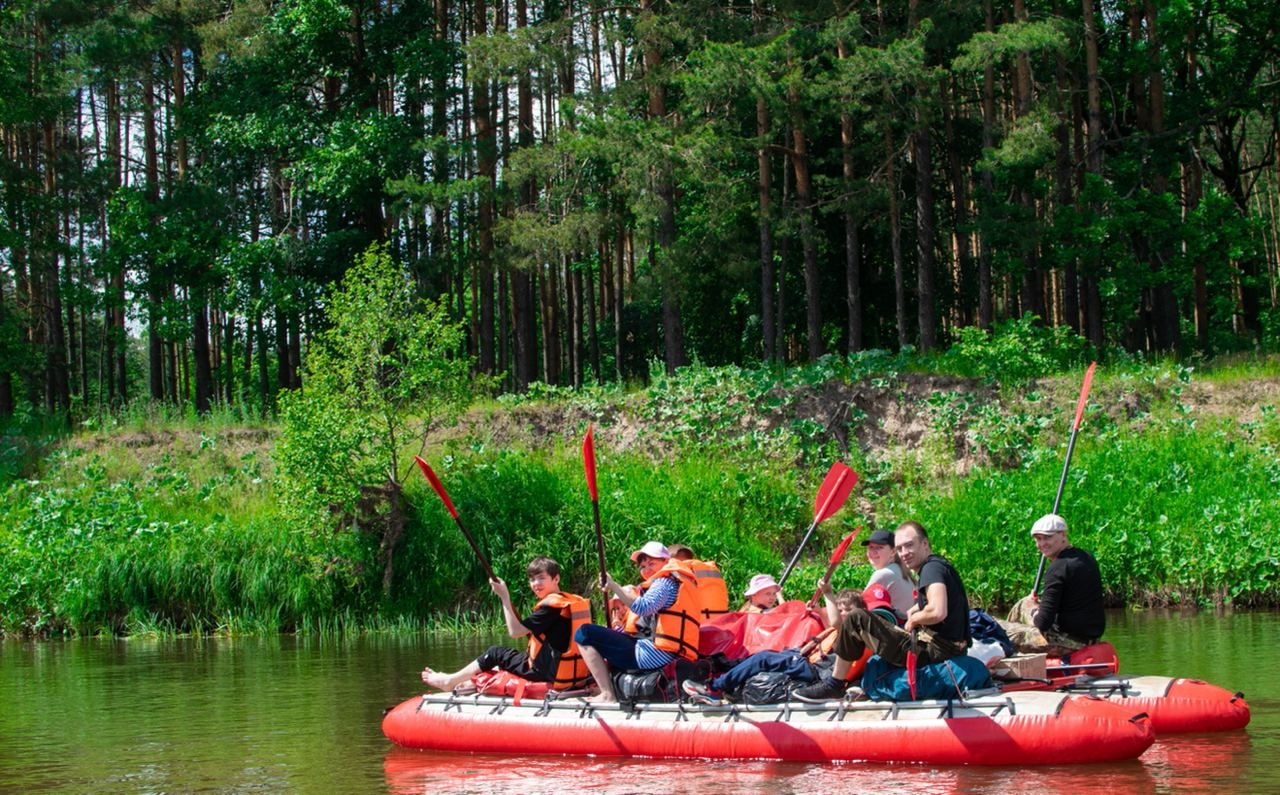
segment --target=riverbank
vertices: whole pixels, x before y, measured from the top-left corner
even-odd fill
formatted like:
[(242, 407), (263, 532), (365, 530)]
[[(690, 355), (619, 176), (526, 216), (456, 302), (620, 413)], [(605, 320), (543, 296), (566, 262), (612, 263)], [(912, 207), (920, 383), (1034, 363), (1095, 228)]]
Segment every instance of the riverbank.
[[(787, 591), (803, 599), (840, 535), (917, 517), (931, 530), (935, 549), (955, 561), (976, 605), (1005, 606), (1029, 589), (1038, 560), (1025, 528), (1052, 506), (1080, 382), (1078, 372), (1004, 387), (981, 378), (912, 371), (909, 362), (884, 355), (784, 371), (691, 367), (638, 391), (542, 389), (529, 396), (482, 403), (428, 440), (427, 452), (467, 523), (487, 550), (497, 571), (515, 586), (530, 556), (550, 553), (566, 567), (566, 586), (585, 592), (596, 575), (594, 538), (579, 454), (586, 425), (595, 425), (601, 505), (611, 571), (630, 573), (626, 554), (649, 537), (686, 544), (722, 565), (734, 593), (757, 571), (777, 571), (794, 550), (813, 512), (813, 495), (832, 460), (844, 460), (863, 476), (847, 506), (819, 529)], [(197, 422), (137, 412), (115, 424), (52, 440), (40, 466), (5, 484), (0, 517), (0, 625), (8, 635), (326, 632), (355, 627), (392, 629), (459, 628), (496, 621), (495, 603), (467, 545), (423, 480), (406, 472), (407, 527), (394, 553), (394, 577), (385, 589), (377, 538), (347, 518), (320, 531), (293, 525), (282, 509), (273, 458), (277, 429), (218, 417)], [(1075, 542), (1100, 558), (1110, 605), (1241, 606), (1280, 605), (1280, 455), (1280, 376), (1273, 361), (1197, 370), (1171, 365), (1126, 364), (1098, 370), (1062, 503)], [(870, 570), (863, 564), (842, 567), (836, 586), (864, 583)]]

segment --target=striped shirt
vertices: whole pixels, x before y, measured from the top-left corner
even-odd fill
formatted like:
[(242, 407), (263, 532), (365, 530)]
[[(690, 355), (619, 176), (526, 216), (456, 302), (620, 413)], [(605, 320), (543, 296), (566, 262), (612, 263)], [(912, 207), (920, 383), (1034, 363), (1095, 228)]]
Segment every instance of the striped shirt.
[[(678, 595), (679, 583), (670, 577), (660, 577), (646, 591), (631, 604), (630, 608), (637, 616), (646, 617), (655, 615), (660, 611), (670, 607), (676, 602)], [(660, 668), (676, 659), (676, 654), (657, 649), (650, 638), (641, 638), (634, 649), (638, 667), (643, 670)]]

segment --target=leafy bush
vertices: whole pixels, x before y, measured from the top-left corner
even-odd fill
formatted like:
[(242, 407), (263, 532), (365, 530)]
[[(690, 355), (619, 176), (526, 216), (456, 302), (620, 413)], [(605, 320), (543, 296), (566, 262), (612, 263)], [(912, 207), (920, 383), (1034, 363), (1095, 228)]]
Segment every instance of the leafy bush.
[(980, 376), (1010, 385), (1076, 368), (1087, 361), (1090, 350), (1088, 341), (1064, 326), (1052, 327), (1045, 325), (1035, 315), (1025, 315), (1019, 318), (998, 322), (990, 332), (974, 325), (957, 329), (957, 338), (953, 346), (938, 358), (937, 368), (965, 375)]

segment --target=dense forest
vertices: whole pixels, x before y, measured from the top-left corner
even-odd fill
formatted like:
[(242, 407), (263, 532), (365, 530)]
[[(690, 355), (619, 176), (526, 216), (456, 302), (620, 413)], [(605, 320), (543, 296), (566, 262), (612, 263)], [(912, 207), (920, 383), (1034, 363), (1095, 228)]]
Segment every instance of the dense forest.
[(280, 390), (299, 388), (310, 339), (322, 328), (330, 289), (372, 244), (401, 264), (421, 296), (437, 301), (464, 330), (456, 353), (507, 390), (625, 379), (687, 363), (801, 362), (870, 348), (940, 350), (962, 330), (1030, 316), (1080, 335), (1099, 349), (1178, 354), (1276, 347), (1280, 272), (1280, 4), (1247, 0), (1041, 0), (814, 2), (782, 0), (541, 0), (8, 0), (0, 10), (0, 418), (28, 409), (79, 417), (136, 400), (271, 410)]

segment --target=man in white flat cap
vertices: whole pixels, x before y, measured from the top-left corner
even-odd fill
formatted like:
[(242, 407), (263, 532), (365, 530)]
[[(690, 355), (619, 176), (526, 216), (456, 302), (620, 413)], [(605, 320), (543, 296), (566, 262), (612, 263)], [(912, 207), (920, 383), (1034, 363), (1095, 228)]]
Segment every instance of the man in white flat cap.
[(1057, 514), (1046, 514), (1032, 524), (1031, 535), (1038, 549), (1050, 562), (1039, 595), (1034, 593), (1023, 599), (1015, 609), (1016, 616), (1012, 620), (1033, 624), (1054, 647), (1059, 646), (1069, 650), (1083, 647), (1098, 641), (1105, 629), (1105, 615), (1103, 611), (1103, 591), (1098, 564), (1090, 553), (1070, 544), (1065, 520)]

